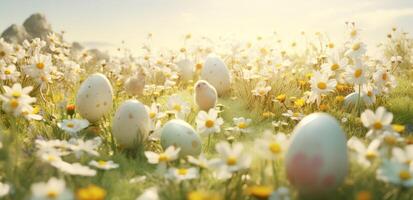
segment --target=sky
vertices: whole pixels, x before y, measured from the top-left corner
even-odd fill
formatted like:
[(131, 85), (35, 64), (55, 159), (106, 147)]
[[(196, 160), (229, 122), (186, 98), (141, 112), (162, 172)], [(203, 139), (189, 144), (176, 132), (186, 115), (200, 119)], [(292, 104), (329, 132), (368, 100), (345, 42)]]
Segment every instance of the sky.
[(371, 46), (381, 42), (392, 27), (398, 27), (407, 32), (413, 32), (413, 0), (93, 0), (0, 0), (0, 30), (4, 30), (13, 23), (22, 24), (25, 19), (33, 13), (38, 12), (45, 14), (55, 31), (66, 31), (65, 38), (70, 41), (76, 41), (89, 45), (99, 46), (103, 48), (117, 46), (124, 40), (129, 48), (138, 48), (149, 32), (154, 34), (153, 42), (158, 47), (174, 47), (181, 44), (180, 42), (184, 34), (201, 35), (213, 37), (232, 35), (242, 38), (254, 38), (258, 35), (270, 35), (275, 31), (288, 40), (294, 40), (301, 31), (310, 32), (326, 32), (332, 38), (343, 38), (345, 30), (345, 21), (354, 21), (362, 31), (362, 36)]

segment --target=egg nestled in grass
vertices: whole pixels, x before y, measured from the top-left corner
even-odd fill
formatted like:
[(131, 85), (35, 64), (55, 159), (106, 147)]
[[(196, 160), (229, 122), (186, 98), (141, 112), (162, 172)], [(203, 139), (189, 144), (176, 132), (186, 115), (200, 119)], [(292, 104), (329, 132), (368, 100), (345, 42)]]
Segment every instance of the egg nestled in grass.
[(109, 112), (112, 107), (113, 101), (113, 90), (111, 84), (104, 74), (97, 73), (88, 77), (81, 85), (77, 93), (76, 100), (76, 108), (79, 114), (90, 122), (96, 122)]
[(217, 93), (221, 96), (228, 92), (230, 88), (230, 84), (231, 80), (230, 73), (226, 65), (219, 57), (213, 55), (209, 55), (206, 59), (203, 67), (201, 73), (201, 79), (206, 81), (212, 85), (216, 89)]
[(180, 149), (179, 157), (184, 158), (189, 155), (196, 156), (201, 153), (201, 141), (200, 137), (191, 126), (187, 122), (177, 119), (168, 121), (161, 130), (161, 136), (160, 138), (161, 146), (165, 149), (172, 145), (173, 145), (177, 148), (181, 148)]
[(322, 113), (315, 113), (305, 117), (294, 129), (289, 148), (287, 152), (285, 161), (287, 176), (290, 182), (303, 194), (321, 194), (324, 192), (330, 191), (336, 188), (342, 183), (348, 172), (348, 159), (346, 141), (345, 135), (336, 119), (328, 114)]
[(143, 145), (143, 143), (146, 139), (148, 135), (149, 131), (149, 116), (143, 104), (136, 100), (127, 100), (120, 106), (116, 112), (112, 122), (112, 131), (113, 135), (117, 142), (120, 147), (127, 148), (134, 148), (139, 146), (137, 145)]

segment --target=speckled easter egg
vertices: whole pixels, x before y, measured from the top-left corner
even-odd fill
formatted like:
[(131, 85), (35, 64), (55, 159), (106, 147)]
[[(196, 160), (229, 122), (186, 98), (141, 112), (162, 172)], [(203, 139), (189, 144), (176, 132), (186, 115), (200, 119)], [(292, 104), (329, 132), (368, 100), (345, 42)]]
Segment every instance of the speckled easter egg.
[(163, 127), (161, 131), (161, 136), (160, 138), (161, 146), (165, 149), (172, 145), (176, 147), (181, 149), (179, 154), (181, 158), (183, 158), (189, 155), (196, 156), (201, 153), (201, 140), (199, 136), (192, 127), (192, 126), (183, 120), (175, 119), (176, 120), (171, 120), (166, 123)]
[(205, 80), (211, 84), (217, 91), (220, 96), (225, 94), (230, 88), (230, 84), (231, 80), (230, 73), (227, 67), (223, 61), (218, 57), (216, 56), (211, 55), (206, 58), (204, 65), (201, 72), (201, 80)]
[(176, 63), (176, 64), (178, 68), (178, 72), (180, 77), (182, 80), (182, 81), (187, 82), (193, 79), (194, 73), (194, 66), (195, 66), (193, 62), (188, 59), (183, 59)]
[(113, 99), (113, 90), (111, 85), (109, 81), (104, 74), (97, 73), (88, 77), (81, 85), (77, 93), (76, 100), (76, 108), (79, 114), (90, 122), (96, 122), (107, 113), (109, 112), (112, 107)]
[(314, 113), (305, 117), (294, 129), (289, 148), (287, 152), (285, 161), (287, 176), (289, 180), (301, 193), (308, 194), (320, 194), (324, 192), (332, 190), (339, 186), (343, 181), (348, 171), (348, 159), (345, 135), (336, 119), (328, 114), (324, 113)]
[(133, 148), (138, 146), (136, 145), (141, 145), (146, 139), (148, 135), (149, 129), (149, 116), (143, 104), (136, 100), (127, 100), (120, 106), (116, 112), (112, 122), (112, 132), (114, 137), (119, 145), (124, 148)]

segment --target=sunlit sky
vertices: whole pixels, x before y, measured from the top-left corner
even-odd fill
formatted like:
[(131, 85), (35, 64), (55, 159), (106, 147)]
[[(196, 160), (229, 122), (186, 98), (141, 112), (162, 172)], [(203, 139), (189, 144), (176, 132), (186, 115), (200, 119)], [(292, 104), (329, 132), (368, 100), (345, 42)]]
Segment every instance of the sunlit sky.
[(331, 38), (343, 38), (345, 28), (344, 21), (355, 21), (362, 30), (362, 36), (369, 44), (373, 45), (384, 39), (386, 34), (392, 27), (397, 26), (408, 32), (413, 32), (413, 0), (198, 0), (66, 0), (0, 0), (0, 30), (3, 30), (13, 23), (21, 24), (31, 13), (40, 12), (45, 14), (55, 31), (67, 31), (66, 39), (70, 41), (77, 41), (87, 44), (96, 44), (102, 46), (119, 45), (123, 39), (132, 48), (137, 48), (149, 32), (153, 33), (155, 46), (164, 47), (171, 47), (178, 44), (184, 34), (215, 36), (232, 34), (242, 38), (253, 38), (258, 35), (268, 35), (276, 31), (286, 39), (293, 40), (301, 31), (312, 32), (319, 31), (328, 33)]

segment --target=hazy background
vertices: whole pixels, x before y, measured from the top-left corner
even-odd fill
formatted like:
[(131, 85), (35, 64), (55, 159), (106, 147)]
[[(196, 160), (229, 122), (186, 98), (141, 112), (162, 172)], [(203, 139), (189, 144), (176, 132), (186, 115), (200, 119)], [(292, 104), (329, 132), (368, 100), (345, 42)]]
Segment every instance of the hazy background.
[(362, 30), (363, 37), (371, 47), (384, 39), (387, 32), (394, 26), (401, 27), (404, 31), (413, 32), (413, 0), (271, 0), (176, 0), (38, 0), (0, 0), (0, 30), (3, 30), (13, 23), (21, 24), (30, 14), (37, 12), (44, 13), (55, 31), (67, 31), (66, 39), (70, 41), (78, 41), (90, 46), (95, 46), (105, 48), (117, 46), (124, 40), (130, 48), (137, 48), (150, 31), (154, 36), (154, 44), (160, 47), (172, 47), (180, 44), (183, 35), (187, 33), (206, 35), (212, 37), (220, 35), (234, 34), (241, 38), (252, 38), (258, 35), (268, 35), (275, 31), (288, 40), (293, 40), (301, 31), (312, 32), (318, 31), (327, 32), (333, 38), (342, 38), (345, 30), (344, 21), (355, 21)]

